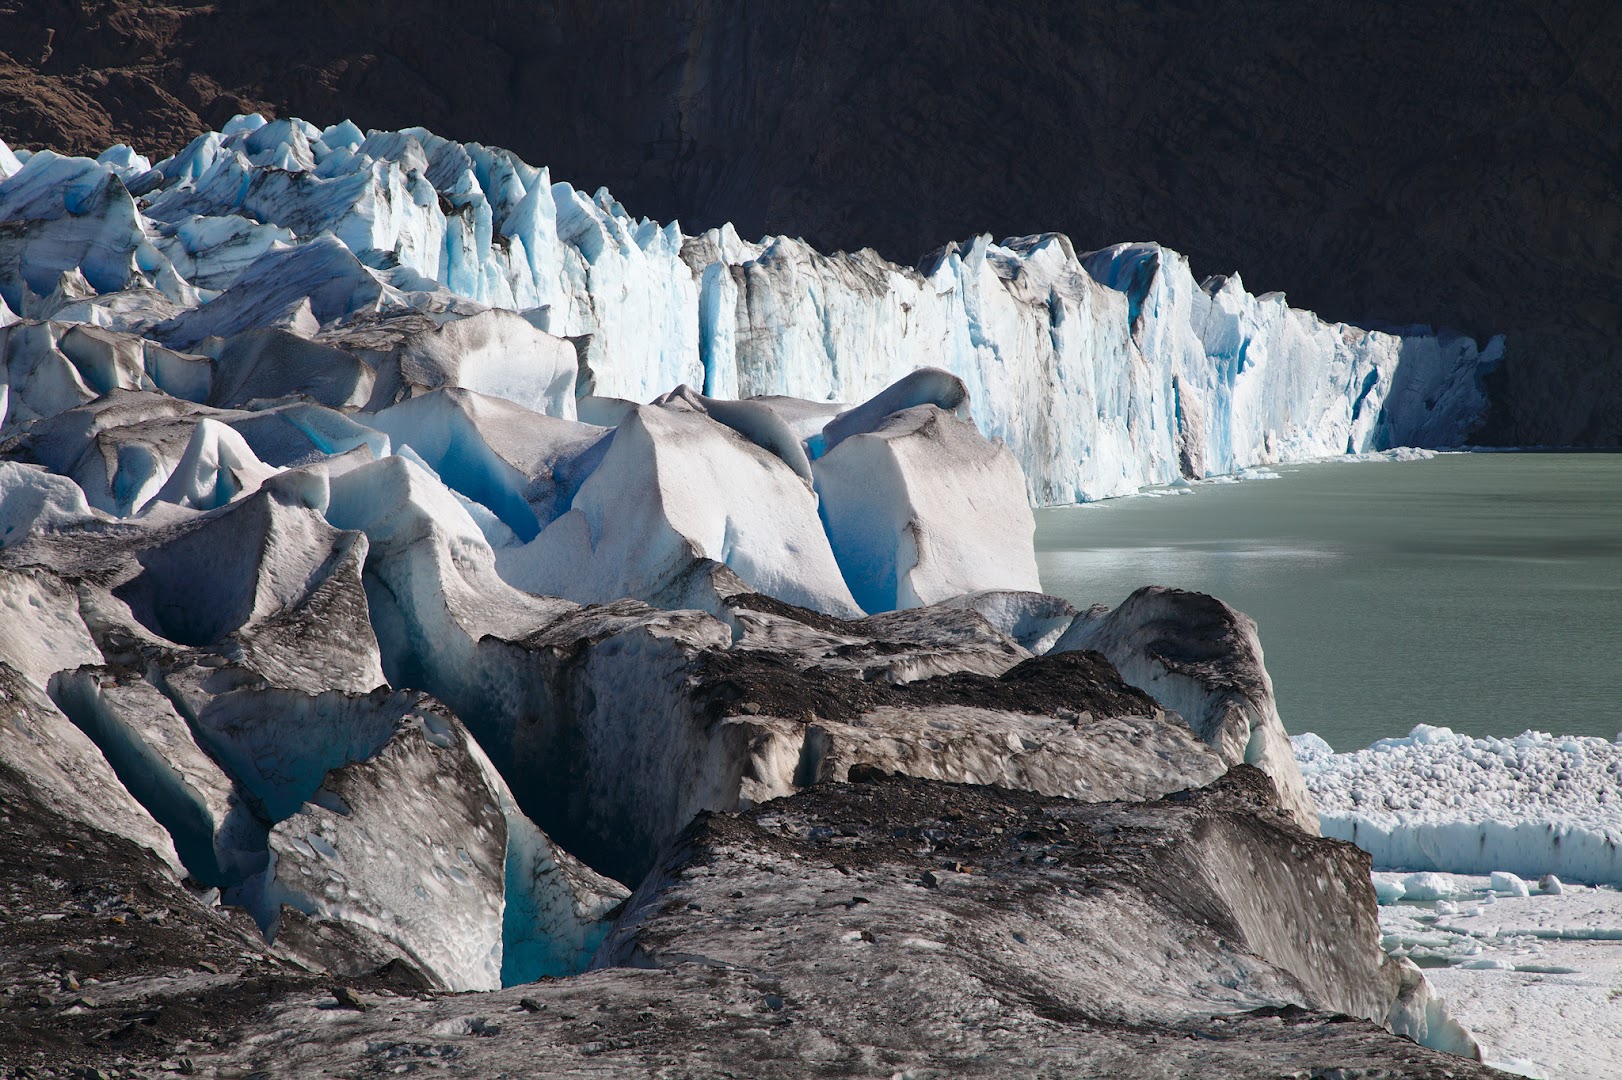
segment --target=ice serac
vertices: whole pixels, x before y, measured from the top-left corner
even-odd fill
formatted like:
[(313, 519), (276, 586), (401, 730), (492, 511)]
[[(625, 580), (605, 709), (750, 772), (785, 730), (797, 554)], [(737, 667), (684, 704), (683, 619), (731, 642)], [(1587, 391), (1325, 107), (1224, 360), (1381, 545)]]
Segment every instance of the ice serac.
[(216, 348), (215, 371), (208, 398), (209, 403), (220, 407), (239, 408), (290, 397), (338, 408), (363, 405), (372, 397), (377, 373), (361, 360), (341, 350), (282, 328), (257, 328), (236, 333)]
[(842, 616), (860, 615), (818, 517), (816, 493), (782, 456), (677, 398), (662, 406), (642, 406), (620, 423), (600, 463), (580, 487), (569, 509), (523, 549), (500, 554), (503, 577), (530, 591), (590, 603), (633, 597), (664, 607), (697, 607), (715, 612), (727, 593), (749, 587), (804, 607)]
[(151, 851), (176, 878), (186, 872), (168, 832), (127, 790), (96, 744), (55, 707), (43, 688), (25, 677), (4, 658), (0, 658), (0, 769), (9, 783), (20, 783), (33, 799), (66, 819), (124, 839)]
[(405, 716), (381, 749), (327, 773), (306, 804), (274, 826), (269, 835), (270, 862), (262, 881), (251, 883), (264, 920), (272, 924), (284, 903), (308, 916), (353, 924), (397, 945), (431, 980), (453, 990), (489, 990), (500, 986), (507, 832), (498, 797), (469, 753), (468, 737), (450, 716), (418, 708)]
[(52, 697), (65, 714), (99, 746), (125, 786), (168, 832), (187, 871), (205, 885), (220, 887), (236, 885), (265, 866), (265, 824), (253, 813), (231, 777), (198, 743), (187, 721), (176, 712), (172, 701), (145, 678), (126, 669), (87, 666), (56, 674), (49, 687)]
[(1254, 622), (1216, 598), (1182, 590), (1149, 585), (1135, 592), (1113, 610), (1094, 609), (1078, 617), (1051, 650), (1054, 654), (1076, 649), (1095, 649), (1108, 657), (1129, 683), (1144, 690), (1166, 707), (1180, 714), (1193, 731), (1230, 765), (1246, 763), (1262, 769), (1278, 787), (1281, 802), (1302, 828), (1316, 835), (1320, 822), (1278, 712)]
[[(886, 414), (854, 410), (829, 423), (823, 437), (833, 444), (812, 466), (831, 545), (856, 601), (869, 613), (931, 604), (965, 593), (992, 590), (1040, 590), (1033, 541), (1035, 526), (1017, 461), (1005, 447), (982, 436), (974, 425), (929, 402)], [(884, 407), (884, 394), (869, 404)]]
[(24, 540), (32, 531), (49, 532), (95, 520), (81, 488), (70, 480), (54, 474), (39, 466), (0, 460), (0, 547)]
[(228, 658), (246, 663), (282, 685), (310, 690), (339, 689), (366, 692), (384, 681), (361, 578), (368, 548), (364, 534), (334, 529), (304, 498), (322, 493), (320, 486), (273, 482), (258, 492), (210, 516), (144, 537), (145, 545), (133, 553), (134, 565), (112, 592), (139, 626), (177, 647), (207, 647)]
[(21, 169), (0, 183), (0, 294), (15, 312), (29, 314), (29, 300), (52, 295), (64, 274), (77, 274), (92, 292), (113, 292), (126, 288), (136, 274), (167, 272), (171, 286), (181, 284), (164, 256), (147, 240), (137, 204), (113, 170), (87, 158), (63, 157), (47, 150), (31, 156)]
[(393, 446), (410, 448), (451, 489), (486, 508), (523, 543), (533, 539), (541, 529), (566, 511), (580, 485), (603, 454), (610, 432), (595, 426), (542, 414), (506, 400), (458, 388), (446, 388), (423, 393), (358, 419), (388, 435)]
[(565, 419), (575, 419), (576, 350), (568, 341), (543, 332), (517, 313), (497, 308), (439, 321), (422, 314), (405, 315), (335, 331), (324, 338), (362, 359), (378, 373), (368, 408), (375, 410), (440, 387), (457, 387), (513, 402), (533, 411)]

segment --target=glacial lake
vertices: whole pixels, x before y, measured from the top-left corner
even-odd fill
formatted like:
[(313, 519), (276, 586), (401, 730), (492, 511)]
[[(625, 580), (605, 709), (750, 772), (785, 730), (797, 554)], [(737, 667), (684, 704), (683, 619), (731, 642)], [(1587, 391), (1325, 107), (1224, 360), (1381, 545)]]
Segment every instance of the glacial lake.
[(1145, 583), (1175, 586), (1217, 595), (1256, 620), (1282, 718), (1291, 733), (1315, 731), (1341, 752), (1429, 723), (1476, 735), (1508, 736), (1529, 729), (1614, 739), (1622, 729), (1622, 453), (1485, 453), (1449, 454), (1418, 461), (1336, 462), (1270, 467), (1258, 479), (1200, 484), (1081, 506), (1036, 511), (1038, 564), (1045, 589), (1078, 605), (1115, 604)]

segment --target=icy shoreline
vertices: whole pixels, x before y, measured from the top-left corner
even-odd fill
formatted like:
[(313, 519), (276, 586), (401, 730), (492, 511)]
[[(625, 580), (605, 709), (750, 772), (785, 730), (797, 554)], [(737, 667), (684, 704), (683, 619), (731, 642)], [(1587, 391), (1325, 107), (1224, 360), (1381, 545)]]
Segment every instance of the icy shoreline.
[(1616, 1008), (1622, 973), (1622, 741), (1529, 732), (1513, 738), (1473, 738), (1444, 728), (1419, 726), (1406, 738), (1381, 740), (1362, 750), (1337, 754), (1315, 734), (1293, 736), (1294, 753), (1317, 807), (1323, 835), (1353, 842), (1372, 855), (1384, 946), (1391, 955), (1419, 963), (1451, 1012), (1481, 1044), (1485, 1063), (1520, 1075), (1566, 1080), (1608, 1080), (1622, 1070), (1622, 1015)]

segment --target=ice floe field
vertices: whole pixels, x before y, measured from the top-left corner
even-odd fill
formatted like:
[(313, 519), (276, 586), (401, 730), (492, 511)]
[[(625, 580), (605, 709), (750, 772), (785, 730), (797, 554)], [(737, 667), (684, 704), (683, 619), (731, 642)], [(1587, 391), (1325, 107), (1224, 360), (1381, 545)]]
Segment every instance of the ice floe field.
[[(91, 159), (0, 151), (0, 751), (30, 817), (117, 838), (214, 919), (235, 910), (241, 956), (278, 970), (375, 975), (403, 956), (426, 990), (483, 993), (591, 969), (595, 987), (680, 967), (789, 974), (751, 993), (769, 1015), (838, 999), (811, 962), (746, 937), (769, 923), (842, 963), (896, 940), (915, 1016), (998, 1006), (1047, 1035), (1056, 1011), (1006, 990), (1045, 979), (1091, 1023), (1157, 1031), (1348, 1014), (1365, 1020), (1371, 1061), (1410, 1054), (1390, 1033), (1537, 1076), (1616, 1074), (1622, 744), (1572, 736), (1473, 739), (1433, 726), (1347, 754), (1285, 729), (1254, 621), (1217, 598), (1176, 588), (1138, 588), (1111, 609), (1042, 593), (1032, 508), (1250, 475), (1280, 463), (1458, 445), (1487, 406), (1480, 380), (1502, 347), (1420, 327), (1386, 332), (1328, 323), (1229, 277), (1196, 282), (1183, 257), (1150, 243), (1079, 252), (1061, 235), (967, 239), (911, 267), (718, 228), (694, 237), (560, 182), (504, 150), (434, 136), (246, 116), (155, 165), (125, 146)], [(377, 1037), (342, 1039), (301, 1013), (301, 1061), (376, 1054)], [(777, 901), (784, 866), (814, 866), (849, 899)], [(882, 903), (936, 935), (819, 922)], [(716, 929), (703, 914), (757, 893), (757, 927)], [(217, 1050), (219, 1070), (261, 1063), (265, 1035)], [(981, 835), (970, 812), (920, 818), (954, 799), (1019, 827)], [(952, 1038), (991, 1040), (964, 1061), (1005, 1060), (990, 1020)], [(790, 1054), (847, 1060), (839, 1031)], [(901, 873), (849, 856), (822, 868), (823, 846), (846, 843)], [(694, 884), (714, 865), (740, 876), (737, 890)], [(482, 1017), (446, 1027), (470, 1038), (500, 1030)], [(994, 865), (1014, 906), (980, 889)], [(886, 812), (918, 821), (867, 836)], [(1127, 990), (1099, 973), (1143, 969)]]
[(1375, 876), (1385, 947), (1420, 964), (1456, 1017), (1477, 1037), (1487, 1062), (1530, 1077), (1614, 1077), (1622, 1059), (1622, 741), (1529, 732), (1511, 739), (1476, 738), (1424, 725), (1405, 738), (1381, 740), (1365, 750), (1337, 754), (1311, 733), (1292, 740), (1325, 835), (1352, 841), (1374, 856)]

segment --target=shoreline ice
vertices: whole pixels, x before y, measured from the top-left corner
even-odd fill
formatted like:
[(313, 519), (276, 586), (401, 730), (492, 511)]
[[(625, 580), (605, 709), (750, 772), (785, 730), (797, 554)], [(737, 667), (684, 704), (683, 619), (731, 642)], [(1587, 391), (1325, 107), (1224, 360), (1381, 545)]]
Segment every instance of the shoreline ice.
[(1295, 756), (1317, 806), (1323, 835), (1353, 842), (1371, 854), (1384, 944), (1390, 954), (1418, 962), (1451, 1014), (1478, 1039), (1486, 1063), (1509, 1072), (1552, 1080), (1607, 1080), (1622, 1073), (1622, 857), (1622, 741), (1527, 732), (1513, 738), (1477, 738), (1422, 724), (1404, 738), (1382, 739), (1365, 749), (1337, 754), (1314, 733), (1292, 737)]
[(1548, 874), (1587, 884), (1622, 884), (1622, 743), (1593, 737), (1559, 736), (1529, 731), (1513, 738), (1474, 738), (1443, 727), (1419, 725), (1405, 738), (1383, 739), (1360, 751), (1337, 754), (1316, 734), (1293, 737), (1295, 754), (1317, 805), (1325, 834), (1358, 844), (1383, 868), (1481, 874), (1504, 871), (1534, 880)]

